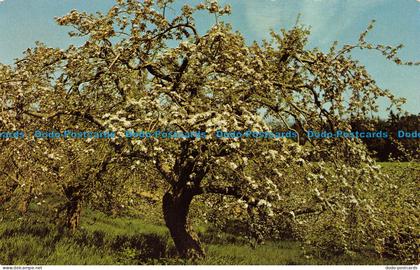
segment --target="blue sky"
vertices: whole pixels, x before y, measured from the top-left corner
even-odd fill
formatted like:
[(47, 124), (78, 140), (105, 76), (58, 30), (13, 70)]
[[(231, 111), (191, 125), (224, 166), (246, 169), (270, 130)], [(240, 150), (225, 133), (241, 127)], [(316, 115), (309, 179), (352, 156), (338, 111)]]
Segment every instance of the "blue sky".
[[(363, 31), (373, 18), (377, 21), (376, 26), (368, 37), (370, 42), (394, 45), (402, 43), (406, 46), (400, 53), (403, 58), (409, 60), (420, 61), (420, 0), (220, 0), (221, 4), (228, 3), (233, 6), (233, 14), (226, 20), (232, 23), (234, 29), (241, 31), (249, 42), (269, 37), (268, 33), (269, 29), (290, 28), (295, 22), (298, 14), (301, 14), (301, 22), (311, 27), (312, 32), (309, 46), (325, 49), (335, 40), (345, 43), (352, 43), (357, 41), (359, 33)], [(72, 9), (94, 12), (100, 10), (105, 11), (114, 4), (114, 0), (0, 0), (0, 62), (8, 64), (13, 63), (13, 59), (18, 58), (25, 49), (33, 46), (35, 41), (39, 40), (52, 47), (64, 47), (77, 41), (69, 38), (66, 29), (55, 24), (53, 17), (64, 15)], [(416, 114), (420, 113), (420, 67), (403, 67), (384, 60), (382, 56), (376, 53), (367, 53), (358, 51), (353, 55), (365, 65), (381, 87), (390, 89), (394, 94), (407, 98), (407, 103), (404, 108), (410, 112)], [(211, 17), (199, 16), (198, 25), (202, 32), (214, 21)], [(181, 6), (186, 3), (195, 4), (200, 0), (178, 0), (176, 6)]]

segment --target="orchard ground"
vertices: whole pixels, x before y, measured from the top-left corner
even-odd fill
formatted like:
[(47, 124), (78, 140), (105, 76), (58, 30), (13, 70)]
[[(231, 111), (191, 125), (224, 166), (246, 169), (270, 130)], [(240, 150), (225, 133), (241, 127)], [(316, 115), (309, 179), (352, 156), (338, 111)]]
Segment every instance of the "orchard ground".
[[(367, 250), (357, 254), (349, 254), (325, 258), (303, 249), (298, 241), (293, 240), (275, 241), (268, 241), (260, 245), (252, 245), (245, 239), (231, 232), (215, 230), (211, 225), (203, 222), (195, 224), (206, 251), (206, 258), (198, 261), (182, 260), (177, 257), (177, 253), (166, 226), (160, 217), (143, 215), (139, 212), (128, 216), (111, 217), (99, 212), (88, 209), (84, 210), (80, 229), (73, 236), (62, 230), (51, 222), (51, 217), (46, 216), (36, 204), (32, 204), (26, 217), (21, 217), (2, 214), (0, 226), (0, 264), (29, 265), (106, 265), (121, 264), (125, 265), (142, 264), (219, 264), (223, 265), (242, 264), (298, 265), (309, 264), (403, 264), (399, 260), (388, 258), (381, 258), (372, 251)], [(384, 171), (397, 180), (405, 179), (408, 186), (419, 180), (420, 163), (406, 163), (388, 162), (380, 164)]]

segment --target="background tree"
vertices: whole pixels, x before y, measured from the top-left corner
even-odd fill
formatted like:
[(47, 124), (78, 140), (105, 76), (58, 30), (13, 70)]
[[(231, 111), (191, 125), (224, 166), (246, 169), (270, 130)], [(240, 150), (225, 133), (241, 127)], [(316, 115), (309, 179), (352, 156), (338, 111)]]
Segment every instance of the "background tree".
[(410, 114), (404, 114), (406, 115), (395, 114), (391, 111), (387, 120), (379, 119), (381, 118), (373, 119), (359, 119), (349, 120), (353, 130), (358, 131), (384, 131), (388, 133), (388, 138), (362, 139), (362, 140), (366, 145), (370, 153), (379, 161), (389, 161), (393, 160), (408, 161), (418, 160), (419, 156), (419, 143), (417, 138), (398, 138), (398, 131), (413, 132), (420, 129), (419, 115)]

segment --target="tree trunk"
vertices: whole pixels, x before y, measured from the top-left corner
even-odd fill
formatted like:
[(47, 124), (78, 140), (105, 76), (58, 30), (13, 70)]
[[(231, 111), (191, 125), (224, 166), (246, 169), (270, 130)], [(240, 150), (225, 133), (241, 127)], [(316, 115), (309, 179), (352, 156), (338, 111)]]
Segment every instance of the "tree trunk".
[(19, 204), (18, 207), (18, 211), (19, 211), (21, 215), (25, 215), (27, 213), (29, 206), (29, 205), (31, 201), (33, 196), (32, 192), (33, 190), (32, 186), (30, 186), (28, 190), (23, 194), (22, 199)]
[(66, 210), (66, 224), (68, 229), (73, 233), (76, 231), (79, 225), (80, 221), (81, 211), (82, 209), (80, 200), (76, 199), (67, 203)]
[(81, 186), (69, 186), (64, 189), (65, 194), (68, 200), (68, 201), (65, 206), (66, 212), (66, 225), (72, 234), (76, 231), (79, 225), (82, 208), (82, 199), (83, 197), (80, 192), (81, 192)]
[(192, 194), (184, 191), (175, 192), (172, 189), (163, 196), (163, 211), (165, 222), (169, 230), (175, 244), (175, 246), (179, 254), (183, 258), (197, 258), (204, 257), (205, 255), (197, 235), (193, 232), (188, 220), (188, 215), (189, 209), (193, 196)]
[(18, 206), (18, 210), (21, 215), (25, 215), (27, 213), (31, 199), (31, 197), (27, 195), (20, 201), (20, 202)]

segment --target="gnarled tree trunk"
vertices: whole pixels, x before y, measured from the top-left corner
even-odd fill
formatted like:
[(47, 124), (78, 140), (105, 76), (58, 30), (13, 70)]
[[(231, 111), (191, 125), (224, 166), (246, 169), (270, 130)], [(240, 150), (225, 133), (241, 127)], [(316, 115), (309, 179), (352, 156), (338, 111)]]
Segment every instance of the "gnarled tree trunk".
[(182, 258), (195, 258), (204, 257), (205, 254), (197, 235), (193, 231), (188, 221), (188, 215), (189, 209), (193, 196), (192, 192), (182, 191), (175, 192), (174, 190), (170, 190), (163, 196), (163, 213), (166, 224), (174, 241), (177, 251)]
[(73, 233), (76, 231), (80, 223), (80, 219), (82, 208), (82, 197), (80, 194), (80, 187), (75, 187), (71, 186), (65, 189), (65, 194), (68, 200), (67, 204), (65, 205), (66, 213), (66, 225), (69, 230)]
[(28, 189), (23, 195), (21, 200), (19, 203), (18, 207), (18, 211), (19, 211), (21, 215), (25, 215), (27, 213), (29, 206), (30, 203), (33, 197), (32, 190), (33, 192), (33, 188), (31, 184)]
[(77, 229), (80, 223), (81, 209), (82, 211), (81, 201), (79, 200), (74, 200), (76, 201), (71, 201), (67, 204), (66, 215), (67, 216), (66, 220), (66, 224), (68, 228), (71, 232), (75, 232)]

